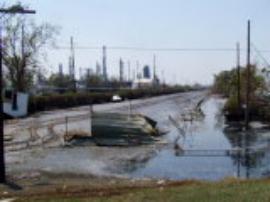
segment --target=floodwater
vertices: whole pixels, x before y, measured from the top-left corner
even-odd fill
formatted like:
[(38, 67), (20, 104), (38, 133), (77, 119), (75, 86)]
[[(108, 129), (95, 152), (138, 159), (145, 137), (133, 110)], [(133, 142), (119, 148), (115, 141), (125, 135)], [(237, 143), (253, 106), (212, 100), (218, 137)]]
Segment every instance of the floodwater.
[[(153, 158), (142, 167), (131, 172), (129, 176), (136, 177), (149, 177), (175, 179), (197, 179), (216, 180), (231, 176), (243, 178), (258, 178), (270, 176), (270, 130), (266, 128), (255, 129), (248, 133), (238, 131), (225, 125), (221, 110), (225, 100), (214, 98), (210, 98), (201, 106), (205, 116), (202, 120), (191, 123), (185, 123), (186, 133), (184, 137), (183, 136), (177, 141), (178, 147), (171, 145), (162, 150)], [(172, 139), (177, 137), (177, 130), (173, 130), (168, 136)], [(238, 149), (237, 152), (233, 152), (234, 149)]]
[[(156, 105), (152, 105), (136, 110), (155, 119), (159, 122), (159, 127), (168, 130), (168, 133), (162, 137), (157, 144), (133, 147), (98, 147), (93, 145), (72, 147), (50, 148), (52, 149), (40, 148), (39, 150), (14, 153), (9, 156), (10, 159), (19, 157), (20, 161), (8, 166), (8, 172), (36, 172), (43, 171), (55, 173), (64, 173), (83, 174), (99, 176), (112, 176), (136, 178), (153, 178), (160, 179), (162, 178), (175, 180), (184, 179), (194, 179), (217, 180), (231, 176), (245, 178), (258, 178), (270, 176), (270, 130), (262, 127), (253, 130), (248, 134), (229, 128), (225, 125), (223, 117), (220, 112), (225, 100), (217, 98), (211, 97), (204, 102), (201, 107), (204, 115), (199, 116), (196, 120), (179, 121), (178, 111), (180, 106), (177, 100), (171, 100), (165, 101)], [(169, 122), (168, 115), (172, 116), (179, 122), (177, 127)]]

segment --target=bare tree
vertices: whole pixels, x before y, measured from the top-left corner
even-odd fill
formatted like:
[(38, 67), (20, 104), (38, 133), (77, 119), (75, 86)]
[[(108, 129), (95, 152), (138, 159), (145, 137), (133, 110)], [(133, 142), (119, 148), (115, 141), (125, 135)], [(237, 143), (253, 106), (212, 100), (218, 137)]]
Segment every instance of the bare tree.
[(23, 17), (19, 16), (13, 16), (8, 19), (4, 25), (5, 34), (3, 41), (3, 62), (7, 72), (7, 78), (11, 85), (14, 90), (19, 91), (27, 91), (32, 86), (35, 74), (37, 73), (37, 67), (41, 66), (40, 60), (42, 55), (45, 53), (45, 49), (46, 45), (51, 45), (54, 41), (55, 37), (58, 32), (59, 28), (46, 23), (38, 25), (33, 21)]

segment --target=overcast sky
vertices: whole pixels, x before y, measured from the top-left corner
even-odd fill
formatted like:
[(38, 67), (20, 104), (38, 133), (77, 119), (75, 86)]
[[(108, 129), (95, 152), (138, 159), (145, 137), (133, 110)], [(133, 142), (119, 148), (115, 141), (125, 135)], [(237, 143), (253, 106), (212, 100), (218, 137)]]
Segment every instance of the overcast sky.
[[(109, 46), (141, 47), (148, 48), (235, 48), (235, 44), (238, 40), (244, 50), (246, 46), (246, 28), (247, 20), (251, 19), (252, 31), (252, 42), (260, 49), (270, 49), (270, 0), (264, 0), (139, 0), (34, 0), (23, 0), (22, 3), (28, 4), (30, 8), (35, 9), (38, 13), (33, 17), (39, 22), (48, 22), (62, 27), (57, 43), (60, 46), (69, 46), (70, 35), (74, 37), (76, 46), (92, 46), (96, 47)], [(119, 60), (121, 56), (125, 63), (130, 60), (131, 68), (135, 69), (136, 60), (140, 61), (140, 67), (146, 64), (152, 65), (154, 53), (157, 58), (157, 73), (164, 76), (167, 82), (190, 83), (199, 82), (207, 85), (212, 82), (214, 74), (225, 69), (229, 69), (235, 65), (235, 52), (231, 51), (206, 52), (198, 51), (175, 52), (153, 51), (108, 50), (107, 54), (108, 60), (108, 71), (110, 75), (119, 76)], [(77, 75), (80, 67), (84, 69), (89, 67), (95, 68), (96, 61), (101, 62), (102, 50), (76, 50), (76, 61)], [(47, 65), (49, 71), (56, 71), (60, 62), (64, 64), (64, 71), (68, 71), (68, 62), (69, 50), (50, 50)], [(241, 64), (246, 64), (246, 54), (243, 49), (241, 56)], [(264, 58), (269, 59), (270, 53), (264, 52)], [(260, 60), (254, 53), (251, 59)], [(18, 1), (8, 0), (10, 3)]]

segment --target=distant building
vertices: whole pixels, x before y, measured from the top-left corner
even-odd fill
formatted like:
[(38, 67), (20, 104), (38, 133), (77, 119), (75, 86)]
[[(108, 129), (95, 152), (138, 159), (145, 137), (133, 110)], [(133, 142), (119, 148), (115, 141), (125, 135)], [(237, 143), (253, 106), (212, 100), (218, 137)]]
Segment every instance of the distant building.
[(69, 75), (74, 81), (75, 77), (74, 60), (72, 57), (69, 57)]
[(87, 68), (86, 71), (87, 77), (91, 77), (89, 76), (93, 75), (93, 69), (91, 68)]
[(79, 80), (82, 80), (83, 76), (83, 70), (81, 66), (79, 69)]
[(135, 79), (137, 80), (133, 81), (132, 86), (133, 89), (142, 88), (149, 88), (153, 86), (153, 80), (151, 79), (145, 78), (141, 78), (143, 79)]
[(101, 67), (99, 63), (97, 61), (96, 64), (96, 75), (99, 76), (101, 75)]
[(59, 66), (59, 76), (63, 76), (63, 64), (61, 63), (60, 62), (58, 68)]
[(150, 69), (150, 68), (147, 64), (145, 67), (144, 65), (143, 72), (143, 78), (150, 79), (151, 78)]

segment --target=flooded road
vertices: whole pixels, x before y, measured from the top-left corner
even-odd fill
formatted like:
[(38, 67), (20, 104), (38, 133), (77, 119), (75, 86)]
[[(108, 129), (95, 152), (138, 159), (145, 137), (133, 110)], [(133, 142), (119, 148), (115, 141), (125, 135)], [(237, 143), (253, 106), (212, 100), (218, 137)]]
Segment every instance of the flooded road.
[[(202, 109), (205, 115), (204, 119), (190, 123), (186, 123), (186, 133), (184, 137), (180, 138), (177, 142), (178, 147), (170, 145), (162, 150), (144, 166), (129, 174), (133, 177), (150, 177), (172, 179), (194, 179), (217, 180), (225, 177), (258, 178), (270, 176), (270, 134), (269, 129), (254, 129), (248, 133), (231, 130), (225, 125), (221, 110), (225, 101), (217, 98), (210, 98), (202, 105)], [(178, 132), (175, 130), (169, 133), (168, 137), (172, 139), (176, 137)]]
[[(211, 97), (205, 100), (201, 107), (203, 113), (195, 119), (189, 119), (185, 118), (185, 114), (189, 113), (194, 106), (205, 96), (205, 93), (197, 92), (188, 94), (182, 94), (178, 96), (173, 96), (157, 98), (151, 101), (144, 100), (144, 104), (140, 103), (134, 104), (133, 110), (146, 115), (158, 121), (158, 127), (169, 132), (161, 137), (160, 141), (155, 144), (151, 145), (131, 147), (99, 147), (92, 145), (76, 147), (41, 148), (33, 150), (26, 150), (22, 152), (13, 152), (8, 154), (8, 158), (11, 163), (8, 166), (8, 172), (12, 173), (29, 172), (43, 172), (81, 174), (99, 176), (111, 176), (135, 178), (154, 178), (158, 179), (162, 178), (175, 180), (184, 179), (197, 179), (216, 180), (232, 176), (245, 178), (248, 177), (254, 178), (270, 176), (270, 130), (263, 128), (253, 130), (248, 136), (244, 133), (227, 128), (220, 111), (224, 104), (224, 100), (217, 98)], [(106, 106), (106, 111), (126, 112), (128, 106), (119, 104), (115, 107)], [(176, 121), (177, 125), (171, 122), (169, 117)], [(97, 106), (96, 109), (101, 108), (104, 106)]]

